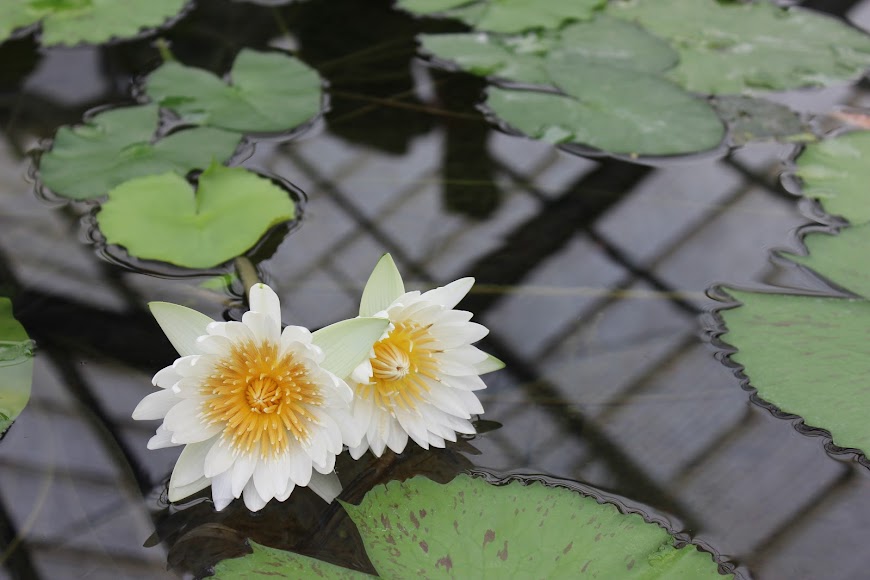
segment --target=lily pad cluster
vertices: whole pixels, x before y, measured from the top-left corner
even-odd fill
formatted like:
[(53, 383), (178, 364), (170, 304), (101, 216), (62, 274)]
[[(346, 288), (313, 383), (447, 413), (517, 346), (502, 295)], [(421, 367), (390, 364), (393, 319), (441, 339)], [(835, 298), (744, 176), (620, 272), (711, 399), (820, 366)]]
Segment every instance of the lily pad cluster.
[(145, 29), (159, 27), (182, 10), (188, 0), (127, 0), (120, 2), (113, 0), (3, 0), (0, 4), (0, 44), (14, 32), (40, 23), (42, 29), (41, 40), (44, 45), (55, 45), (59, 44), (74, 45), (82, 43), (97, 44), (120, 38), (135, 36)]
[[(480, 479), (461, 475), (445, 486), (419, 476), (404, 482), (394, 481), (369, 491), (359, 506), (342, 504), (361, 534), (368, 556), (381, 578), (481, 578), (485, 577), (552, 578), (590, 577), (609, 578), (638, 578), (663, 577), (700, 579), (721, 577), (712, 556), (691, 545), (677, 547), (668, 532), (634, 514), (621, 514), (615, 507), (562, 488), (516, 482), (501, 486), (492, 485)], [(216, 567), (215, 579), (274, 577), (345, 579), (361, 579), (373, 576), (297, 554), (253, 544), (253, 553), (238, 559), (225, 560)]]
[(870, 214), (867, 209), (870, 198), (866, 185), (870, 179), (870, 132), (848, 134), (826, 141), (809, 145), (797, 161), (796, 173), (804, 181), (804, 195), (817, 198), (827, 211), (847, 219), (852, 224), (835, 235), (817, 232), (803, 238), (809, 255), (788, 257), (820, 275), (841, 291), (841, 297), (773, 294), (728, 290), (742, 305), (721, 313), (728, 330), (723, 339), (739, 350), (730, 357), (743, 367), (750, 385), (758, 390), (758, 396), (785, 412), (800, 416), (807, 425), (828, 430), (837, 446), (870, 452), (870, 431), (866, 419), (866, 411), (870, 406), (870, 394), (866, 387), (870, 364), (866, 349), (870, 335), (870, 278), (866, 266), (866, 248), (870, 246)]
[(0, 297), (0, 435), (4, 434), (29, 402), (33, 371), (32, 344), (24, 328), (13, 316), (12, 303), (8, 298)]
[[(242, 168), (227, 168), (219, 165), (231, 158), (244, 134), (285, 131), (297, 128), (318, 114), (321, 104), (321, 82), (318, 74), (296, 59), (283, 54), (241, 50), (226, 82), (210, 72), (168, 61), (147, 77), (145, 89), (152, 103), (100, 112), (76, 127), (64, 127), (57, 131), (51, 150), (42, 155), (39, 167), (40, 182), (59, 196), (77, 200), (107, 199), (96, 218), (107, 243), (124, 246), (131, 255), (191, 268), (214, 267), (250, 249), (270, 227), (295, 218), (295, 206), (285, 190), (268, 180)], [(167, 131), (161, 121), (161, 110), (178, 118), (177, 130)], [(195, 170), (204, 170), (195, 189), (186, 177)]]
[[(612, 153), (635, 155), (668, 155), (689, 153), (714, 148), (720, 143), (725, 131), (717, 111), (703, 96), (820, 86), (856, 77), (870, 65), (870, 36), (833, 19), (807, 10), (780, 8), (766, 1), (739, 3), (697, 0), (618, 0), (608, 3), (555, 0), (545, 3), (510, 0), (472, 3), (443, 0), (403, 0), (401, 7), (419, 14), (459, 18), (477, 29), (465, 34), (420, 35), (422, 50), (476, 75), (489, 77), (495, 85), (488, 89), (486, 107), (504, 123), (532, 137), (556, 143), (579, 143)], [(494, 11), (500, 15), (496, 25), (484, 17)], [(788, 124), (800, 124), (795, 117)]]

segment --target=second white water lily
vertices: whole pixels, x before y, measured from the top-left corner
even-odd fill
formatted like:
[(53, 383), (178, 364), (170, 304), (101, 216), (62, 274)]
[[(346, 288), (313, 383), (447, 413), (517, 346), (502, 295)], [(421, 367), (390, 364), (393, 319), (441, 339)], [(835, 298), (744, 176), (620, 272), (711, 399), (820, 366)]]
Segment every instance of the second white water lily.
[(391, 323), (389, 329), (374, 346), (369, 359), (360, 364), (348, 380), (354, 389), (353, 419), (366, 430), (360, 445), (350, 446), (350, 453), (356, 460), (369, 448), (378, 457), (387, 447), (398, 453), (404, 450), (409, 438), (425, 449), (445, 446), (445, 441), (456, 441), (456, 433), (471, 434), (475, 432), (470, 416), (484, 412), (475, 392), (486, 387), (479, 375), (503, 368), (504, 363), (471, 345), (488, 334), (486, 327), (470, 321), (472, 313), (453, 309), (472, 287), (474, 279), (464, 278), (422, 294), (418, 291), (405, 292), (402, 278), (388, 253), (378, 262), (364, 290), (360, 308), (360, 316), (388, 317)]
[(352, 392), (343, 379), (367, 356), (390, 322), (382, 318), (358, 318), (337, 323), (312, 334), (305, 328), (290, 325), (282, 331), (279, 297), (266, 284), (254, 284), (249, 293), (251, 310), (243, 315), (242, 322), (216, 322), (198, 312), (182, 306), (159, 302), (149, 304), (154, 316), (181, 357), (155, 375), (153, 382), (162, 390), (144, 397), (133, 413), (134, 419), (164, 419), (148, 446), (154, 448), (185, 445), (170, 479), (169, 500), (177, 501), (211, 485), (214, 502), (218, 511), (243, 494), (246, 506), (255, 512), (273, 498), (284, 501), (297, 486), (307, 486), (329, 502), (341, 491), (334, 469), (335, 458), (345, 444), (355, 448), (364, 436), (364, 427), (351, 417)]

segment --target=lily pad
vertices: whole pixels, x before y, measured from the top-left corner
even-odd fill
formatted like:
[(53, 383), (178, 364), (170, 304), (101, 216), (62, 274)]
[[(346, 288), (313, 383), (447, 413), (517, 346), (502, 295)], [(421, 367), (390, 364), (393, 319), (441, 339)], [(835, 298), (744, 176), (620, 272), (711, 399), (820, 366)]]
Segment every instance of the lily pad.
[[(591, 578), (720, 578), (714, 558), (691, 545), (677, 548), (668, 532), (634, 514), (622, 514), (614, 507), (565, 489), (517, 482), (498, 486), (462, 474), (446, 485), (419, 476), (403, 482), (393, 481), (369, 491), (359, 506), (342, 503), (362, 536), (368, 556), (381, 578), (396, 580), (411, 578), (570, 578), (587, 576)], [(255, 553), (219, 564), (215, 570), (217, 578), (285, 577), (289, 578), (362, 579), (370, 576), (296, 555), (251, 544)]]
[(461, 475), (445, 486), (422, 477), (376, 487), (366, 495), (360, 506), (345, 505), (346, 510), (360, 530), (369, 558), (382, 578), (572, 578), (576, 577), (621, 578), (669, 577), (698, 579), (719, 577), (716, 564), (710, 555), (699, 551), (693, 546), (675, 547), (673, 538), (659, 526), (647, 523), (638, 515), (620, 513), (613, 505), (604, 504), (565, 489), (544, 486), (540, 483), (494, 486), (480, 479)]
[(183, 175), (194, 169), (207, 167), (214, 161), (223, 161), (231, 156), (239, 141), (239, 135), (214, 128), (193, 128), (180, 131), (154, 142), (159, 115), (156, 104), (115, 109), (102, 112), (78, 127), (63, 127), (58, 130), (51, 150), (43, 155), (40, 161), (40, 176), (42, 183), (59, 195), (74, 199), (88, 199), (103, 196), (112, 188), (132, 178), (171, 171)]
[(487, 106), (500, 118), (513, 127), (532, 137), (555, 143), (582, 143), (608, 152), (632, 155), (674, 155), (707, 150), (717, 146), (724, 135), (724, 126), (707, 103), (694, 97), (672, 83), (659, 77), (598, 64), (571, 67), (572, 75), (561, 75), (558, 82), (569, 95), (494, 88), (488, 90)]
[(0, 297), (0, 435), (7, 430), (25, 407), (30, 397), (33, 371), (32, 344), (25, 330), (13, 316), (12, 305), (10, 299)]
[(821, 86), (858, 77), (870, 64), (870, 36), (835, 19), (816, 12), (795, 8), (783, 9), (768, 1), (746, 2), (718, 2), (714, 0), (620, 0), (610, 4), (608, 9), (611, 14), (634, 21), (655, 34), (670, 41), (680, 55), (680, 64), (668, 73), (670, 78), (691, 91), (713, 94), (740, 93), (750, 90), (784, 90), (808, 86)]
[(121, 2), (114, 0), (3, 0), (0, 4), (0, 43), (16, 30), (42, 21), (41, 42), (46, 45), (62, 44), (73, 45), (81, 43), (100, 44), (112, 39), (135, 36), (144, 29), (158, 27), (182, 10), (187, 0), (128, 0)]
[(858, 224), (870, 222), (870, 190), (867, 185), (870, 180), (870, 131), (848, 133), (835, 138), (808, 145), (798, 158), (796, 164), (796, 174), (803, 182), (802, 190), (805, 196), (818, 199), (826, 212), (844, 217), (854, 224)]
[(188, 121), (243, 132), (269, 132), (286, 131), (304, 123), (319, 113), (321, 106), (321, 79), (316, 72), (294, 57), (276, 52), (266, 53), (243, 49), (237, 57), (229, 76), (229, 84), (207, 71), (173, 62), (166, 62), (147, 78), (147, 92), (150, 97)]
[(555, 29), (571, 21), (586, 20), (592, 17), (596, 11), (604, 6), (607, 0), (487, 0), (472, 2), (465, 0), (399, 0), (397, 5), (407, 11), (423, 15), (439, 15), (460, 19), (480, 30), (507, 33), (519, 32), (534, 29)]
[(267, 179), (241, 168), (229, 168), (213, 164), (200, 176), (196, 192), (184, 178), (173, 172), (137, 178), (126, 182), (109, 192), (109, 198), (97, 215), (98, 224), (108, 243), (124, 246), (131, 255), (144, 259), (158, 260), (189, 268), (210, 268), (238, 256), (251, 248), (270, 227), (295, 217), (295, 205), (286, 192)]
[(774, 140), (787, 143), (808, 142), (817, 140), (810, 126), (804, 122), (798, 113), (783, 105), (755, 97), (736, 95), (724, 95), (713, 99), (712, 104), (730, 129), (730, 141), (732, 145), (739, 146), (753, 141), (766, 140)]
[(247, 556), (223, 560), (215, 568), (213, 580), (260, 579), (291, 578), (299, 580), (362, 580), (375, 578), (374, 576), (342, 567), (306, 556), (265, 546), (249, 541), (253, 552)]

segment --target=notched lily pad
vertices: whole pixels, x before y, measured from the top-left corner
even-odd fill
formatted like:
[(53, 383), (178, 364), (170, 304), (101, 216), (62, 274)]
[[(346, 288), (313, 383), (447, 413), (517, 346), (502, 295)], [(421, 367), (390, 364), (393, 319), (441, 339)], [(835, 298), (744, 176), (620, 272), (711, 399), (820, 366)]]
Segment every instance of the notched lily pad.
[(795, 173), (802, 181), (802, 191), (805, 196), (818, 199), (825, 211), (831, 214), (844, 217), (854, 224), (870, 223), (870, 138), (870, 131), (858, 131), (808, 145), (797, 159)]
[(100, 44), (112, 39), (135, 36), (144, 29), (158, 27), (181, 11), (188, 0), (1, 0), (0, 5), (0, 43), (9, 37), (15, 30), (42, 22), (41, 42), (46, 45), (64, 44), (73, 45), (81, 43)]
[(81, 126), (60, 128), (57, 132), (51, 150), (42, 155), (39, 166), (41, 182), (59, 195), (73, 199), (89, 199), (103, 196), (112, 188), (132, 178), (171, 171), (183, 175), (194, 169), (207, 167), (214, 161), (222, 162), (232, 155), (239, 141), (239, 135), (218, 129), (197, 127), (176, 132), (154, 143), (159, 115), (156, 104), (109, 110), (96, 115)]
[(210, 268), (232, 259), (251, 248), (270, 227), (295, 218), (295, 206), (288, 193), (267, 179), (241, 168), (228, 168), (213, 163), (200, 177), (196, 191), (182, 176), (170, 173), (137, 178), (124, 183), (109, 192), (109, 198), (97, 215), (97, 222), (108, 243), (125, 247), (130, 254), (139, 258), (157, 260), (189, 268)]
[(714, 0), (616, 0), (609, 5), (608, 13), (637, 22), (651, 32), (669, 41), (680, 54), (679, 64), (669, 73), (669, 77), (691, 91), (713, 94), (741, 93), (750, 90), (784, 90), (808, 86), (821, 86), (858, 77), (870, 64), (870, 36), (835, 19), (813, 11), (796, 8), (783, 9), (768, 0), (752, 2), (718, 2)]
[(420, 476), (404, 482), (394, 481), (369, 491), (360, 506), (344, 505), (360, 531), (370, 560), (382, 578), (572, 578), (577, 577), (622, 578), (670, 577), (699, 579), (719, 577), (717, 566), (710, 555), (691, 545), (676, 548), (668, 532), (636, 515), (621, 514), (615, 507), (561, 488), (546, 487), (540, 483), (495, 486), (462, 474), (445, 486)]
[(480, 30), (504, 33), (512, 33), (535, 29), (554, 29), (572, 21), (589, 19), (605, 4), (606, 0), (430, 0), (399, 0), (397, 5), (407, 11), (423, 15), (437, 15), (459, 19)]
[(25, 407), (30, 398), (33, 370), (32, 343), (23, 327), (13, 316), (12, 303), (8, 298), (0, 297), (0, 436), (8, 429)]
[(229, 84), (207, 71), (175, 62), (166, 62), (147, 78), (147, 93), (152, 99), (181, 116), (186, 121), (242, 132), (275, 132), (289, 130), (308, 121), (320, 112), (321, 104), (321, 79), (316, 72), (294, 57), (276, 52), (266, 53), (243, 49), (238, 55), (229, 75)]

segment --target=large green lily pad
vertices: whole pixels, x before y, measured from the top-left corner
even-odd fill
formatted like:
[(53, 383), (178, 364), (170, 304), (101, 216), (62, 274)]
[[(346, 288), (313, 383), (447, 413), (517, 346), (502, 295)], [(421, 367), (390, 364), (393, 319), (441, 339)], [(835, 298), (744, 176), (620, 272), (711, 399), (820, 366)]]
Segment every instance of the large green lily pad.
[(870, 36), (822, 14), (797, 8), (783, 9), (766, 0), (751, 2), (718, 2), (714, 0), (620, 0), (609, 4), (610, 13), (636, 22), (658, 36), (669, 40), (680, 55), (680, 64), (668, 73), (671, 78), (691, 91), (714, 94), (739, 93), (749, 90), (784, 90), (807, 86), (820, 86), (857, 77), (870, 65)]
[(40, 161), (40, 176), (42, 183), (59, 195), (74, 199), (88, 199), (103, 196), (112, 188), (132, 178), (171, 171), (183, 175), (194, 169), (207, 167), (214, 161), (223, 161), (231, 156), (240, 140), (237, 134), (213, 128), (194, 128), (180, 131), (153, 143), (158, 123), (158, 106), (152, 105), (114, 109), (102, 112), (78, 127), (63, 127), (58, 130), (51, 150), (43, 155)]
[(196, 193), (186, 180), (175, 173), (167, 173), (130, 180), (110, 191), (108, 200), (97, 215), (98, 224), (108, 243), (125, 247), (130, 254), (139, 258), (157, 260), (189, 268), (209, 268), (230, 260), (251, 248), (270, 227), (295, 217), (295, 205), (286, 192), (267, 179), (241, 168), (228, 168), (213, 163), (200, 177)]
[[(343, 504), (362, 536), (368, 557), (381, 577), (389, 580), (455, 578), (682, 578), (694, 580), (720, 577), (713, 558), (690, 544), (677, 549), (671, 536), (661, 527), (646, 522), (638, 515), (620, 513), (615, 507), (561, 488), (516, 482), (498, 486), (462, 474), (446, 486), (419, 476), (404, 482), (393, 481), (368, 491), (360, 506)], [(218, 579), (281, 577), (304, 579), (363, 579), (371, 576), (319, 563), (307, 557), (254, 546), (254, 554), (220, 563), (216, 569)]]
[(724, 127), (709, 104), (659, 75), (675, 65), (678, 55), (667, 43), (633, 24), (601, 14), (590, 21), (572, 24), (557, 32), (537, 35), (513, 36), (485, 34), (422, 35), (421, 40), (424, 49), (441, 58), (450, 60), (474, 74), (498, 77), (526, 84), (555, 86), (562, 92), (489, 88), (487, 105), (502, 121), (529, 136), (555, 143), (580, 143), (610, 152), (632, 155), (670, 155), (696, 152), (717, 147), (724, 135)]
[(803, 182), (802, 189), (805, 196), (818, 199), (827, 213), (844, 217), (855, 224), (870, 222), (870, 130), (841, 135), (835, 138), (808, 145), (798, 158), (796, 164), (796, 174)]
[(237, 57), (229, 76), (229, 85), (208, 71), (168, 61), (147, 78), (147, 92), (150, 97), (188, 121), (243, 132), (275, 132), (289, 130), (309, 120), (319, 112), (321, 107), (321, 79), (316, 72), (294, 57), (277, 52), (266, 53), (243, 49)]
[(7, 430), (25, 407), (30, 397), (33, 371), (32, 344), (25, 330), (13, 316), (12, 305), (10, 299), (0, 297), (0, 435)]
[(160, 26), (183, 8), (186, 0), (4, 0), (0, 4), (0, 43), (15, 30), (42, 21), (41, 42), (46, 45), (62, 44), (73, 45), (81, 43), (100, 44), (112, 39), (134, 36), (144, 29)]
[(439, 15), (460, 19), (480, 30), (505, 33), (512, 33), (535, 29), (554, 29), (572, 21), (589, 19), (605, 4), (607, 0), (485, 0), (468, 2), (470, 0), (399, 0), (398, 6), (408, 11), (423, 15)]

